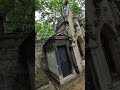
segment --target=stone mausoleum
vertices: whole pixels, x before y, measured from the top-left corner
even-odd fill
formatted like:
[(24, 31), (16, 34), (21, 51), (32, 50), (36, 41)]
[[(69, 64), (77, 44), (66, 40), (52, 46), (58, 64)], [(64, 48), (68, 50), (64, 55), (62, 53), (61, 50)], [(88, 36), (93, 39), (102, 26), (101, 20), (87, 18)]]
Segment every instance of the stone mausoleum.
[(60, 16), (56, 25), (55, 30), (56, 34), (49, 38), (44, 45), (44, 50), (45, 50), (48, 63), (48, 66), (50, 74), (62, 85), (66, 83), (77, 76), (77, 75), (82, 74), (80, 73), (84, 70), (85, 64), (85, 43), (84, 39), (85, 33), (83, 28), (80, 24), (79, 19), (71, 10), (69, 4), (67, 4), (65, 10), (64, 10), (62, 15)]
[[(26, 29), (26, 32), (22, 32), (23, 29), (16, 27), (17, 29), (15, 29), (11, 26), (11, 28), (10, 25), (8, 30), (8, 24), (12, 24), (10, 23), (12, 22), (7, 22), (7, 20), (9, 17), (8, 13), (4, 12), (0, 12), (0, 90), (34, 90), (35, 86), (34, 83), (35, 75), (34, 77), (35, 69), (34, 71), (35, 65), (35, 54), (34, 50), (35, 46), (35, 34), (34, 29), (30, 28), (31, 29)], [(22, 24), (24, 23), (17, 22), (13, 22), (12, 25), (16, 24), (17, 23)], [(12, 31), (9, 31), (10, 28)], [(19, 30), (17, 33), (17, 31), (19, 28)], [(16, 30), (16, 32), (14, 32), (15, 30)], [(27, 23), (26, 24), (27, 26)]]
[(86, 79), (86, 90), (120, 90), (120, 1), (118, 0), (87, 0), (86, 3), (86, 35), (85, 33), (86, 39)]

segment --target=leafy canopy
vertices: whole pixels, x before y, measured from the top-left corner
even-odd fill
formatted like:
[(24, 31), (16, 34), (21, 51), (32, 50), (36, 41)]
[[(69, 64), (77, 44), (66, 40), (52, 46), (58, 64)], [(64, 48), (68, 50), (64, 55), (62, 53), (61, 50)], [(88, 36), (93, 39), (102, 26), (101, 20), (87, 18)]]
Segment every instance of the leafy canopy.
[(5, 13), (6, 15), (6, 25), (5, 29), (6, 27), (5, 31), (6, 30), (5, 32), (11, 33), (9, 32), (19, 32), (21, 31), (24, 32), (22, 31), (26, 32), (24, 31), (28, 32), (26, 31), (31, 30), (31, 27), (34, 31), (33, 27), (34, 25), (34, 0), (0, 0), (0, 12)]
[[(65, 2), (65, 0), (35, 0), (35, 9), (37, 13), (38, 11), (40, 15), (38, 20), (36, 20), (35, 27), (35, 29), (37, 33), (37, 38), (40, 39), (44, 39), (48, 38), (54, 34), (55, 33), (54, 30), (54, 25), (56, 22), (61, 13), (64, 9), (66, 7)], [(77, 13), (80, 17), (81, 18), (85, 19), (84, 18), (83, 12), (81, 8), (82, 8), (81, 2), (77, 0), (70, 0), (69, 3), (71, 8), (73, 12)]]

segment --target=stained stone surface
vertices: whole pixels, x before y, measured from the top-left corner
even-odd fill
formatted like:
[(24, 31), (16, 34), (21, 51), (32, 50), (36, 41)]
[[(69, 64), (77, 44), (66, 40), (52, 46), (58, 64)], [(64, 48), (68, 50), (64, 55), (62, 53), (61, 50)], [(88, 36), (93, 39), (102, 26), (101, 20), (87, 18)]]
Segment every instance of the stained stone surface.
[(43, 50), (43, 46), (45, 42), (46, 41), (39, 41), (39, 40), (35, 42), (35, 70), (40, 69), (46, 70), (47, 68), (47, 62), (44, 51)]
[(25, 60), (22, 56), (22, 55), (19, 54), (19, 47), (17, 45), (17, 39), (4, 39), (6, 38), (2, 39), (2, 41), (0, 38), (0, 90), (30, 90), (30, 83), (29, 83), (30, 81), (28, 75), (27, 64), (26, 65)]
[(46, 74), (40, 69), (39, 71), (38, 69), (35, 75), (35, 87), (38, 88), (44, 85), (49, 83), (49, 80)]
[(44, 41), (36, 41), (35, 46), (35, 87), (38, 88), (44, 85), (49, 83), (49, 81), (48, 77), (45, 72), (45, 71), (47, 67), (47, 65), (44, 53), (43, 52), (43, 47)]

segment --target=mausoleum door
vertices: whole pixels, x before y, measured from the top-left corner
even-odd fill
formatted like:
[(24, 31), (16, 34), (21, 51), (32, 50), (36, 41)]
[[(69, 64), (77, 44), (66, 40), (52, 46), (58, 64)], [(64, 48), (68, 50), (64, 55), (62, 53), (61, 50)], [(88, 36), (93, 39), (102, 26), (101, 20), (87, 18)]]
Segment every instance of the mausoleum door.
[(67, 48), (66, 45), (60, 45), (62, 46), (57, 46), (58, 54), (60, 62), (61, 72), (62, 70), (63, 77), (65, 77), (71, 74), (72, 72), (72, 68), (69, 55), (68, 54)]

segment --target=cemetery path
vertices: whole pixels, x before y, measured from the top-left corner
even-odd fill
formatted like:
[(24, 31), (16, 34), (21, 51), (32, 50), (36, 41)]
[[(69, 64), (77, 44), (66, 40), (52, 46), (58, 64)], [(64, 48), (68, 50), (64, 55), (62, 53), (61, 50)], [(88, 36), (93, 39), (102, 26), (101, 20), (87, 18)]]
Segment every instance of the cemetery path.
[(85, 77), (84, 79), (85, 75), (83, 72), (80, 76), (80, 78), (75, 81), (71, 86), (65, 89), (66, 90), (85, 90)]
[(85, 73), (83, 73), (85, 72), (81, 73), (80, 77), (76, 78), (75, 80), (70, 82), (70, 84), (69, 84), (64, 87), (60, 89), (55, 89), (54, 85), (52, 84), (46, 85), (42, 87), (45, 89), (39, 88), (35, 90), (85, 90)]

